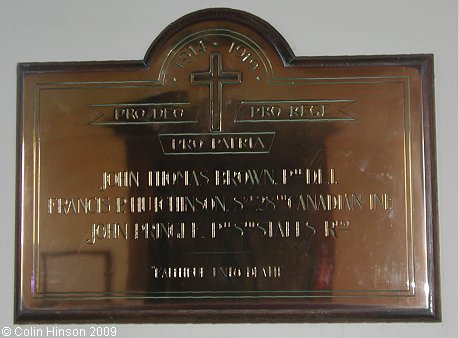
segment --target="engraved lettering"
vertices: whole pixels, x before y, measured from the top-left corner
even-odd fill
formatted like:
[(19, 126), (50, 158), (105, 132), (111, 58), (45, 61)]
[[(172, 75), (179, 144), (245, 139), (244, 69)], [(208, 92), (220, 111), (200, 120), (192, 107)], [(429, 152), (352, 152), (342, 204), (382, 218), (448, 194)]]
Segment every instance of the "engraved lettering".
[(316, 210), (330, 211), (333, 210), (346, 210), (363, 209), (363, 200), (361, 194), (304, 194), (299, 194), (297, 195), (290, 195), (286, 197), (288, 208), (299, 211)]
[(267, 121), (279, 123), (286, 122), (294, 122), (299, 123), (308, 121), (311, 122), (356, 121), (356, 119), (345, 112), (343, 108), (355, 101), (351, 99), (337, 99), (333, 100), (279, 100), (257, 101), (242, 101), (237, 114), (236, 121), (242, 122)]
[(93, 197), (89, 198), (48, 198), (47, 208), (48, 214), (65, 214), (63, 215), (72, 214), (101, 214), (107, 213), (111, 211), (110, 200), (108, 197)]
[(370, 210), (375, 210), (379, 208), (381, 208), (385, 210), (390, 210), (393, 208), (393, 204), (392, 197), (387, 194), (383, 193), (385, 194), (370, 194), (369, 197), (369, 202)]
[(262, 117), (260, 118), (267, 117), (278, 117), (281, 115), (282, 109), (280, 106), (267, 106), (261, 105), (263, 106), (250, 106), (250, 116), (251, 118), (258, 117)]
[(215, 186), (225, 185), (228, 186), (243, 186), (247, 185), (251, 186), (270, 185), (275, 185), (277, 184), (274, 170), (263, 169), (259, 170), (251, 169), (238, 171), (230, 170), (215, 170), (214, 176), (215, 178)]
[(137, 223), (134, 224), (134, 239), (144, 238), (145, 239), (174, 239), (195, 238), (194, 235), (196, 231), (196, 226), (193, 222), (191, 226), (192, 227), (186, 226), (184, 222), (175, 223), (167, 222), (158, 222), (154, 223), (145, 223), (141, 224)]
[(128, 238), (128, 225), (126, 222), (124, 225), (117, 223), (109, 223), (105, 224), (101, 223), (93, 223), (91, 227), (91, 237), (85, 241), (89, 245), (95, 244), (94, 243), (99, 240), (124, 238), (126, 241)]
[(205, 170), (178, 170), (174, 171), (148, 171), (148, 186), (158, 187), (175, 186), (177, 187), (182, 186), (186, 187), (193, 186), (207, 186), (210, 182), (210, 174)]
[(100, 191), (103, 191), (110, 187), (110, 188), (115, 187), (139, 187), (139, 173), (132, 171), (124, 171), (122, 172), (103, 172), (102, 177), (102, 184), (99, 188)]
[(213, 137), (211, 141), (212, 149), (215, 150), (263, 150), (267, 148), (263, 141), (261, 137), (227, 137), (221, 136), (219, 137)]
[(205, 274), (204, 271), (204, 267), (200, 266), (196, 267), (159, 267), (154, 265), (150, 267), (153, 270), (154, 278), (159, 279), (185, 278), (204, 278)]
[(226, 197), (217, 195), (211, 196), (186, 196), (182, 195), (180, 196), (165, 196), (131, 197), (130, 209), (130, 213), (148, 212), (152, 211), (157, 213), (168, 212), (180, 213), (209, 211), (218, 212), (224, 212), (228, 211), (227, 206)]
[(206, 53), (207, 49), (205, 44), (203, 40), (200, 40), (197, 45), (189, 45), (183, 50), (178, 54), (178, 59), (175, 63), (178, 67), (183, 68), (184, 68), (196, 58), (200, 55)]
[(292, 117), (302, 117), (306, 116), (317, 117), (324, 117), (326, 114), (327, 109), (328, 111), (329, 104), (313, 104), (309, 105), (291, 105), (290, 107), (290, 111), (289, 116)]
[(232, 54), (241, 59), (243, 63), (248, 63), (248, 69), (253, 71), (257, 69), (259, 66), (259, 61), (253, 56), (254, 52), (248, 52), (247, 48), (242, 45), (232, 42), (229, 48), (228, 53)]
[[(122, 107), (117, 107), (113, 109), (113, 123), (126, 124), (130, 124), (164, 122), (175, 122), (180, 121), (191, 122), (191, 113), (188, 107), (188, 103), (175, 104), (171, 103), (166, 103), (162, 104), (146, 104), (142, 106)], [(101, 107), (97, 108), (103, 112), (104, 111)], [(111, 123), (109, 122), (101, 122), (104, 123)]]
[(280, 278), (281, 276), (281, 267), (279, 266), (269, 266), (265, 267), (262, 267), (263, 276), (266, 278)]
[(337, 184), (335, 169), (333, 168), (326, 170), (320, 168), (316, 169), (306, 168), (296, 168), (294, 169), (283, 169), (282, 172), (283, 177), (282, 182), (283, 184), (287, 184), (291, 182), (299, 183), (298, 179), (303, 181), (306, 185), (310, 185), (333, 184)]
[(337, 230), (351, 230), (350, 226), (351, 222), (348, 220), (336, 220), (332, 221), (328, 220), (324, 220), (324, 233), (325, 237), (330, 237), (337, 238)]
[(202, 149), (204, 144), (204, 140), (200, 139), (192, 138), (172, 138), (171, 141), (171, 146), (172, 150), (180, 150), (184, 151), (186, 150), (190, 150), (194, 151)]

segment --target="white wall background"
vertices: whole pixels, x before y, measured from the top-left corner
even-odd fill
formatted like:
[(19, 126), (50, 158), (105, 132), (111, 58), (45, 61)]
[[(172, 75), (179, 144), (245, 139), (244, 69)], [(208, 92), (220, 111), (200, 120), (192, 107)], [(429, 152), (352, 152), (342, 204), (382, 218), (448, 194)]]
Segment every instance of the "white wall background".
[(118, 325), (118, 337), (251, 337), (255, 336), (272, 337), (442, 337), (457, 337), (457, 267), (457, 227), (457, 119), (458, 113), (457, 58), (457, 2), (453, 0), (387, 0), (383, 1), (363, 0), (336, 0), (314, 1), (310, 0), (256, 1), (243, 0), (223, 1), (188, 1), (184, 0), (164, 1), (61, 1), (57, 0), (35, 1), (0, 0), (0, 185), (2, 197), (0, 201), (0, 328), (13, 325), (14, 242), (16, 111), (16, 62), (107, 60), (125, 60), (142, 59), (149, 45), (167, 25), (181, 16), (198, 9), (210, 7), (230, 7), (248, 11), (270, 22), (287, 40), (297, 55), (353, 55), (378, 54), (435, 53), (435, 63), (438, 177), (439, 183), (441, 276), (443, 323), (354, 324), (184, 325)]

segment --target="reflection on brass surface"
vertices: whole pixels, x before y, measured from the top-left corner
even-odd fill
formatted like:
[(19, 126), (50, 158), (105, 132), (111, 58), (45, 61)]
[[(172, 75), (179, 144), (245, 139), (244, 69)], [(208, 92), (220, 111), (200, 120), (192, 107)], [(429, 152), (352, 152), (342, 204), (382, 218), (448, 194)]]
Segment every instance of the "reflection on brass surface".
[(316, 58), (294, 57), (286, 42), (269, 24), (247, 13), (217, 8), (190, 14), (168, 27), (152, 45), (143, 62), (118, 62), (19, 64), (19, 117), (18, 221), (16, 319), (20, 321), (252, 321), (311, 321), (387, 319), (439, 319), (435, 246), (435, 187), (432, 96), (432, 55)]

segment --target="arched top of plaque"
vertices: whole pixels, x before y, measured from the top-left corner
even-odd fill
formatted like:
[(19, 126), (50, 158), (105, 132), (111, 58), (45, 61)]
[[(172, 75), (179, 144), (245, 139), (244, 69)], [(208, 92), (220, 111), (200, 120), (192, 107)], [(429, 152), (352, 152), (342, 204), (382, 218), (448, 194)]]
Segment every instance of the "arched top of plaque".
[(203, 55), (210, 53), (220, 53), (223, 59), (227, 57), (236, 58), (241, 64), (241, 68), (248, 70), (257, 76), (263, 76), (269, 81), (274, 79), (274, 69), (282, 65), (289, 66), (295, 59), (293, 52), (281, 34), (274, 29), (269, 23), (249, 13), (231, 9), (218, 8), (198, 11), (182, 17), (167, 27), (152, 44), (148, 50), (144, 59), (145, 65), (153, 69), (160, 65), (159, 76), (158, 80), (164, 84), (168, 73), (176, 68), (184, 68)]
[[(295, 56), (287, 41), (272, 25), (260, 18), (247, 12), (226, 8), (212, 8), (194, 12), (184, 16), (166, 27), (150, 46), (143, 60), (144, 65), (153, 72), (158, 74), (158, 81), (162, 84), (167, 84), (168, 80), (176, 82), (173, 75), (170, 80), (167, 75), (176, 71), (193, 65), (203, 54), (216, 53), (221, 53), (224, 64), (234, 62), (236, 60), (225, 60), (229, 57), (239, 61), (241, 69), (250, 73), (259, 81), (264, 80), (270, 83), (290, 82), (294, 80), (311, 78), (317, 79), (317, 73), (312, 68), (321, 68), (322, 77), (329, 78), (337, 78), (336, 68), (341, 66), (383, 64), (390, 66), (404, 64), (418, 68), (418, 61), (411, 55), (407, 57), (399, 55), (396, 61), (392, 56), (354, 56), (351, 61), (349, 56)], [(299, 68), (306, 68), (310, 71), (300, 71)], [(284, 68), (295, 68), (289, 71)], [(325, 70), (330, 67), (334, 69)]]
[(271, 78), (273, 77), (273, 68), (278, 66), (280, 60), (284, 66), (291, 64), (294, 59), (293, 52), (280, 33), (265, 21), (249, 13), (225, 8), (217, 8), (198, 11), (182, 17), (167, 27), (152, 44), (145, 55), (144, 62), (148, 67), (153, 66), (161, 60), (160, 80), (164, 80), (165, 76), (171, 68), (178, 67), (183, 68), (201, 55), (208, 53), (220, 53), (224, 56), (226, 54), (238, 57), (245, 67), (250, 70), (260, 72)]

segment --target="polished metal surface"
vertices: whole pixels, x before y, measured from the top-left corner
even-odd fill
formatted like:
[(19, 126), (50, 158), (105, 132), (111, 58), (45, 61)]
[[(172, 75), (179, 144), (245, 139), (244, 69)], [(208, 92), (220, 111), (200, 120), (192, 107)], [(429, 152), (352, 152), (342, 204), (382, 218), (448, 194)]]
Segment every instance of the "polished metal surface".
[(439, 318), (435, 246), (435, 171), (434, 165), (431, 56), (409, 56), (296, 58), (280, 35), (269, 24), (245, 12), (214, 9), (191, 14), (168, 27), (150, 48), (143, 62), (120, 62), (25, 64), (19, 65), (19, 157), (18, 182), (17, 317), (19, 321), (277, 321), (432, 319)]

